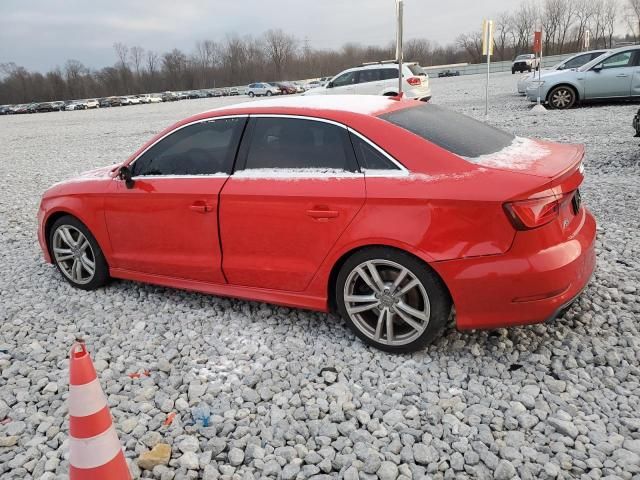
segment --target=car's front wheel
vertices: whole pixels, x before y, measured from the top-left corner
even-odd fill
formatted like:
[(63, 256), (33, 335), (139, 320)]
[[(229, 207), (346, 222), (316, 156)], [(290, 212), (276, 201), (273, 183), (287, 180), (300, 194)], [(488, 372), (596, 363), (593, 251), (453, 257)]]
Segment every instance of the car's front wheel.
[(255, 96), (254, 92), (250, 91), (248, 94), (249, 97), (253, 98)]
[(107, 283), (109, 276), (108, 266), (101, 249), (94, 237), (84, 224), (74, 217), (70, 216), (64, 216), (55, 221), (50, 231), (49, 243), (51, 255), (57, 267), (67, 281), (74, 287), (85, 290), (92, 290), (100, 287)]
[(367, 343), (382, 350), (399, 353), (415, 351), (427, 345), (439, 336), (448, 321), (451, 310), (451, 301), (448, 291), (438, 276), (424, 263), (406, 252), (384, 247), (373, 247), (357, 252), (348, 258), (339, 271), (336, 283), (336, 303), (340, 313), (358, 337)]
[(552, 89), (548, 96), (548, 103), (552, 108), (557, 109), (567, 109), (573, 107), (576, 101), (576, 93), (572, 88), (567, 86), (562, 85)]

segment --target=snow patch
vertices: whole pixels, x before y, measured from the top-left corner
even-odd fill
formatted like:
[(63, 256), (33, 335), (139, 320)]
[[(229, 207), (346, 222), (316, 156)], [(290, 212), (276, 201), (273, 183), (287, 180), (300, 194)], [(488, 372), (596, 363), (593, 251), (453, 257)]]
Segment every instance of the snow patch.
[(258, 108), (290, 108), (324, 110), (345, 111), (364, 114), (372, 114), (384, 111), (394, 105), (397, 101), (385, 96), (363, 95), (311, 95), (309, 96), (300, 96), (284, 98), (279, 97), (240, 103), (227, 106), (212, 110), (210, 111), (245, 109), (254, 110)]
[(243, 179), (270, 179), (291, 180), (312, 178), (325, 180), (337, 178), (362, 178), (362, 174), (339, 169), (305, 168), (292, 169), (280, 168), (262, 168), (260, 169), (250, 169), (238, 171), (234, 173), (233, 177)]
[(529, 168), (538, 160), (550, 154), (550, 150), (543, 145), (531, 139), (519, 137), (515, 137), (512, 143), (508, 146), (497, 152), (472, 158), (468, 157), (461, 157), (470, 162), (487, 167), (520, 170), (525, 170)]

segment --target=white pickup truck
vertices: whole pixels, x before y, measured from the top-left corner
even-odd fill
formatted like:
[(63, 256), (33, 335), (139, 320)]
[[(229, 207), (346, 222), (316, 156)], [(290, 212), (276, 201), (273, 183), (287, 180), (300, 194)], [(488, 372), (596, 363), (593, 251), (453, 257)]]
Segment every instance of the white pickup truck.
[(533, 54), (525, 54), (519, 55), (513, 60), (511, 69), (513, 75), (517, 72), (530, 72), (534, 70), (538, 70), (539, 66), (539, 58), (536, 57), (536, 55), (532, 53)]

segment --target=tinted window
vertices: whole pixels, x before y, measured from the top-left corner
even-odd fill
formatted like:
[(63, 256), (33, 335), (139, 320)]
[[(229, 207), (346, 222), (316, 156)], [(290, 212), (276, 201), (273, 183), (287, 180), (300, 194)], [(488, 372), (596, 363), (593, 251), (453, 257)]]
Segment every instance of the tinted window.
[(585, 55), (581, 55), (572, 59), (568, 61), (564, 64), (565, 68), (566, 69), (577, 68), (583, 65), (594, 58), (591, 54), (587, 54)]
[(358, 83), (365, 83), (377, 81), (380, 79), (380, 69), (368, 69), (360, 71)]
[(384, 69), (380, 69), (380, 79), (383, 80), (397, 79), (398, 77), (398, 69), (388, 68)]
[(397, 166), (383, 154), (373, 146), (356, 135), (351, 134), (350, 136), (356, 155), (357, 160), (362, 170), (398, 170)]
[(348, 137), (345, 129), (323, 122), (309, 120), (285, 118), (258, 118), (253, 120), (250, 143), (246, 154), (245, 169), (258, 169), (262, 168), (273, 169), (302, 169), (300, 168), (354, 170), (354, 166), (348, 154)]
[(154, 145), (133, 163), (133, 176), (158, 175), (205, 175), (230, 171), (245, 118), (230, 118), (198, 123), (182, 128), (166, 137)]
[(425, 104), (385, 114), (380, 117), (417, 135), (455, 154), (465, 157), (472, 158), (497, 152), (512, 143), (514, 136), (464, 115), (449, 111), (438, 106), (430, 104)]
[(332, 82), (334, 87), (339, 87), (354, 84), (356, 83), (356, 79), (357, 73), (355, 70), (354, 72), (350, 72), (343, 74), (338, 77)]

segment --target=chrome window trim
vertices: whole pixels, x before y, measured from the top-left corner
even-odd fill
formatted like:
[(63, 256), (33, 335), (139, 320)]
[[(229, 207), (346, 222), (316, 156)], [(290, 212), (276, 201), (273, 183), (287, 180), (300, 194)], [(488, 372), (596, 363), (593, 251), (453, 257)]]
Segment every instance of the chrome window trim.
[[(233, 115), (227, 115), (202, 119), (187, 123), (177, 128), (172, 130), (159, 138), (140, 153), (130, 162), (126, 165), (130, 167), (142, 156), (150, 149), (169, 136), (186, 127), (200, 123), (211, 122), (218, 120), (233, 118), (245, 118), (249, 117), (249, 114), (237, 114)], [(131, 179), (142, 179), (175, 178), (197, 178), (216, 177), (221, 175), (228, 177), (228, 173), (218, 172), (213, 174), (193, 175), (163, 175), (135, 176)]]
[[(348, 131), (353, 134), (357, 136), (362, 140), (367, 143), (376, 150), (384, 156), (395, 165), (398, 169), (401, 175), (407, 175), (411, 173), (406, 167), (387, 152), (372, 141), (363, 135), (349, 127), (347, 127)], [(363, 169), (369, 172), (374, 172), (377, 170), (371, 169)], [(381, 171), (389, 172), (389, 170), (383, 170)], [(385, 177), (389, 175), (387, 175), (380, 175)], [(375, 174), (371, 174), (373, 175), (368, 176), (375, 176)]]

